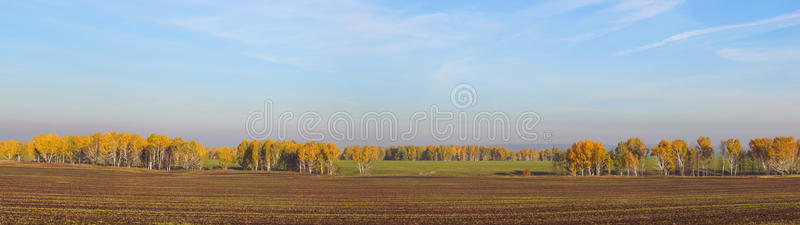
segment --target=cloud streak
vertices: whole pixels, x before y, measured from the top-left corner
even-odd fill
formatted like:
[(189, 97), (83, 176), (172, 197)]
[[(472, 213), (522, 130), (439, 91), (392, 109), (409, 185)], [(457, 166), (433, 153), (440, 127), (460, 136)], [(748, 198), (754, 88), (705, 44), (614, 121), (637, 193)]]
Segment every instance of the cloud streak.
[(523, 11), (523, 13), (533, 15), (539, 17), (548, 17), (557, 15), (587, 7), (608, 2), (611, 0), (556, 0), (538, 4), (531, 7)]
[(800, 10), (790, 14), (781, 15), (774, 17), (746, 23), (727, 25), (694, 30), (693, 30), (673, 35), (661, 41), (635, 48), (625, 50), (617, 53), (622, 56), (647, 50), (663, 46), (673, 42), (687, 39), (698, 36), (707, 35), (718, 32), (736, 29), (766, 25), (785, 21), (800, 18)]
[(772, 61), (800, 61), (800, 50), (794, 49), (774, 49), (752, 48), (724, 48), (717, 51), (717, 55), (723, 58), (734, 61), (743, 62)]
[(315, 66), (301, 61), (296, 59), (284, 58), (280, 58), (266, 55), (262, 54), (245, 54), (249, 57), (263, 61), (268, 63), (288, 65), (289, 66), (305, 70), (317, 72), (322, 72), (331, 73), (332, 71), (327, 70), (319, 69)]
[(618, 23), (632, 23), (641, 20), (653, 17), (668, 11), (684, 2), (684, 0), (627, 0), (615, 5), (612, 9), (613, 12), (626, 12), (627, 14), (614, 22)]
[[(642, 20), (648, 19), (665, 13), (676, 7), (684, 2), (684, 0), (623, 0), (617, 2), (604, 10), (606, 18), (596, 19), (599, 21), (604, 21), (601, 27), (607, 27), (600, 29), (572, 36), (566, 39), (568, 42), (576, 43), (591, 40), (602, 37), (611, 33), (622, 30)], [(605, 3), (605, 1), (592, 1), (593, 4)], [(586, 7), (591, 5), (586, 4), (579, 7)]]
[(484, 28), (493, 26), (475, 15), (465, 15), (452, 12), (410, 13), (403, 11), (355, 0), (354, 1), (309, 1), (263, 2), (232, 4), (210, 10), (209, 15), (172, 19), (168, 23), (183, 28), (243, 42), (249, 45), (272, 47), (295, 52), (300, 50), (338, 52), (350, 52), (359, 51), (383, 53), (435, 48), (454, 45), (469, 39)]

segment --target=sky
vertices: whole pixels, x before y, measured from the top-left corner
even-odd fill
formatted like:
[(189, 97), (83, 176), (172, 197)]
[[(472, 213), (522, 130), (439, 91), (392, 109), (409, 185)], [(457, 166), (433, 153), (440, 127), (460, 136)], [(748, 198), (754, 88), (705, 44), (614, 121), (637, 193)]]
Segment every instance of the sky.
[[(265, 99), (271, 101), (276, 113), (293, 112), (296, 119), (308, 111), (325, 118), (342, 111), (358, 118), (366, 112), (392, 112), (403, 122), (416, 111), (429, 111), (432, 105), (457, 113), (502, 112), (513, 116), (532, 111), (541, 117), (535, 128), (539, 140), (476, 140), (481, 144), (568, 144), (580, 139), (598, 140), (608, 144), (636, 136), (651, 144), (663, 139), (683, 138), (691, 142), (701, 135), (720, 139), (800, 135), (800, 65), (800, 1), (674, 0), (444, 1), (224, 1), (112, 1), (0, 0), (0, 140), (27, 140), (40, 133), (85, 135), (105, 131), (166, 134), (200, 141), (211, 146), (233, 145), (250, 136), (246, 127), (253, 112), (263, 111)], [(475, 101), (467, 108), (453, 107), (452, 88), (466, 84), (475, 91)], [(424, 134), (404, 142), (415, 144), (459, 143), (454, 139), (441, 141)], [(296, 124), (288, 123), (285, 139), (304, 140)], [(394, 144), (388, 140), (364, 139), (339, 142)]]

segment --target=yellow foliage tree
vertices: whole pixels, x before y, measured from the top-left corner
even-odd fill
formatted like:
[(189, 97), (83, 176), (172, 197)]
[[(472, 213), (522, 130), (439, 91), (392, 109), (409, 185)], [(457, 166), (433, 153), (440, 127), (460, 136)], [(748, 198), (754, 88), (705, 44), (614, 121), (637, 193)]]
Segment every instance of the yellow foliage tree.
[(144, 150), (141, 158), (147, 160), (148, 169), (161, 169), (164, 167), (163, 162), (164, 156), (170, 146), (172, 142), (166, 135), (151, 134), (145, 141), (145, 150)]
[(306, 142), (298, 151), (298, 159), (300, 164), (299, 168), (300, 172), (307, 171), (310, 173), (312, 173), (316, 163), (320, 151), (318, 143), (312, 141), (310, 142)]
[(672, 143), (673, 149), (674, 147), (675, 161), (677, 167), (675, 168), (679, 170), (681, 176), (685, 176), (685, 169), (689, 155), (689, 150), (688, 145), (684, 140), (680, 139), (675, 139)]
[(263, 161), (263, 157), (262, 150), (263, 142), (259, 140), (253, 140), (252, 142), (251, 140), (248, 150), (250, 158), (249, 161), (252, 165), (252, 170), (259, 170), (261, 167), (261, 162)]
[(204, 160), (206, 158), (208, 151), (203, 144), (197, 143), (196, 141), (192, 141), (187, 143), (183, 147), (178, 149), (176, 153), (178, 160), (181, 164), (184, 169), (195, 170), (202, 169)]
[(33, 156), (38, 159), (43, 160), (48, 163), (53, 162), (62, 161), (68, 156), (68, 143), (66, 138), (62, 138), (57, 135), (53, 134), (42, 134), (33, 138), (30, 143), (28, 149), (29, 154)]
[(264, 161), (265, 166), (267, 171), (271, 171), (274, 166), (280, 158), (282, 150), (281, 143), (269, 139), (264, 142), (262, 146), (262, 150)]
[(335, 167), (342, 153), (338, 146), (334, 143), (333, 142), (329, 142), (325, 147), (323, 152), (324, 160), (322, 163), (326, 167), (326, 171), (327, 169), (329, 175), (333, 175), (334, 174), (336, 169)]
[(0, 141), (0, 157), (1, 157), (7, 160), (13, 160), (22, 161), (23, 155), (24, 157), (26, 147), (25, 143), (11, 140), (12, 141)]
[(83, 163), (83, 159), (86, 158), (88, 153), (91, 142), (91, 138), (87, 136), (78, 136), (70, 135), (68, 139), (69, 148), (72, 153), (73, 157), (73, 163), (77, 161), (77, 163)]
[(115, 156), (117, 148), (118, 136), (115, 131), (111, 133), (103, 133), (100, 140), (101, 141), (100, 145), (102, 146), (99, 150), (99, 154), (103, 159), (104, 166), (110, 163), (114, 164)]
[(353, 160), (360, 174), (364, 174), (369, 173), (373, 166), (374, 161), (378, 159), (379, 153), (381, 150), (381, 148), (376, 146), (360, 146), (358, 145), (351, 148), (349, 152), (350, 156)]
[(632, 138), (625, 142), (619, 142), (613, 153), (613, 163), (618, 170), (618, 173), (622, 176), (623, 172), (630, 176), (632, 171), (635, 176), (638, 176), (639, 158), (638, 154), (640, 149), (639, 144), (641, 143), (646, 152), (646, 148), (642, 142), (638, 141), (637, 142), (638, 138)]
[(620, 171), (620, 175), (623, 169), (624, 169), (627, 174), (630, 175), (632, 171), (635, 176), (639, 176), (639, 170), (642, 170), (644, 165), (643, 162), (648, 150), (644, 142), (638, 137), (630, 138), (624, 142), (619, 142), (617, 146), (614, 151), (614, 163)]
[(221, 147), (216, 149), (220, 161), (220, 165), (224, 168), (222, 169), (228, 169), (228, 167), (233, 165), (237, 160), (238, 151), (230, 147)]
[(675, 159), (676, 156), (675, 151), (673, 144), (674, 143), (667, 140), (662, 140), (657, 147), (654, 147), (651, 154), (657, 158), (658, 164), (660, 170), (663, 175), (668, 175), (668, 173), (674, 169)]
[(709, 137), (699, 137), (697, 141), (699, 147), (698, 160), (701, 165), (703, 175), (707, 175), (706, 167), (708, 164), (713, 155), (714, 151), (714, 147)]
[(774, 170), (782, 175), (789, 174), (791, 171), (793, 166), (793, 161), (797, 155), (798, 149), (798, 143), (796, 142), (794, 137), (791, 136), (787, 137), (776, 137), (773, 142), (772, 147), (769, 152), (768, 156), (770, 165)]
[(573, 175), (576, 175), (577, 171), (581, 171), (581, 175), (585, 175), (585, 171), (592, 175), (600, 175), (603, 168), (611, 162), (606, 149), (602, 143), (589, 140), (585, 140), (573, 144), (567, 151), (567, 158), (566, 158)]
[(132, 134), (129, 138), (124, 156), (125, 163), (129, 168), (137, 163), (135, 162), (141, 162), (140, 157), (146, 145), (145, 141), (140, 135), (136, 134)]
[(755, 158), (760, 162), (762, 167), (766, 172), (767, 174), (771, 174), (768, 160), (770, 156), (770, 152), (772, 148), (773, 140), (769, 138), (754, 138), (749, 143), (751, 154)]
[(732, 138), (723, 142), (722, 149), (725, 153), (727, 162), (729, 167), (729, 171), (732, 175), (736, 175), (738, 171), (738, 166), (743, 158), (742, 146), (739, 139)]

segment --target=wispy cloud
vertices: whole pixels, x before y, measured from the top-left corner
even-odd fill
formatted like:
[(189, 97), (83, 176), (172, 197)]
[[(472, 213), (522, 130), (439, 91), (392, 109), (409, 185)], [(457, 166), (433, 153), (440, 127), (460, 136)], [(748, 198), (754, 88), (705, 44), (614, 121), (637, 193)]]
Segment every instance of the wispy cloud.
[(800, 12), (796, 12), (789, 14), (781, 15), (774, 17), (746, 23), (727, 25), (707, 28), (694, 30), (681, 33), (671, 36), (661, 41), (646, 45), (635, 48), (625, 50), (618, 53), (620, 55), (627, 55), (633, 53), (639, 52), (658, 47), (674, 42), (698, 36), (710, 34), (723, 31), (743, 28), (759, 26), (777, 23), (798, 18), (800, 18)]
[(590, 6), (608, 2), (611, 0), (554, 0), (552, 1), (544, 2), (533, 6), (523, 11), (523, 13), (531, 15), (537, 17), (548, 17), (557, 15), (569, 12), (575, 10)]
[[(684, 0), (623, 0), (617, 2), (604, 10), (603, 19), (598, 19), (603, 22), (602, 28), (576, 35), (566, 38), (567, 41), (574, 43), (586, 41), (602, 37), (611, 33), (622, 30), (640, 21), (660, 15), (669, 11), (684, 2)], [(596, 3), (605, 3), (606, 1)]]
[(716, 52), (718, 56), (730, 60), (742, 62), (771, 61), (800, 61), (800, 50), (796, 49), (781, 49), (759, 48), (723, 48)]
[(593, 31), (588, 32), (566, 38), (566, 40), (572, 43), (576, 43), (590, 40), (602, 37), (608, 34), (624, 29), (627, 26), (615, 26), (605, 29), (604, 29)]
[(314, 51), (328, 51), (335, 52), (342, 49), (346, 52), (363, 51), (405, 51), (419, 49), (433, 48), (461, 43), (477, 33), (475, 29), (491, 27), (491, 23), (481, 20), (479, 16), (459, 14), (452, 12), (436, 12), (411, 14), (407, 12), (355, 0), (335, 1), (311, 1), (300, 0), (280, 2), (251, 2), (239, 4), (227, 4), (219, 8), (212, 9), (208, 15), (171, 19), (168, 23), (184, 28), (239, 41), (252, 45), (267, 46), (278, 46), (287, 50), (310, 49)]
[(614, 22), (618, 23), (630, 23), (653, 17), (668, 11), (684, 2), (684, 0), (625, 0), (614, 6), (611, 10), (614, 12), (622, 13), (625, 15)]
[(310, 71), (330, 73), (332, 71), (320, 69), (315, 66), (305, 62), (296, 59), (286, 58), (282, 58), (260, 54), (245, 54), (249, 57), (270, 63), (286, 65), (297, 68)]

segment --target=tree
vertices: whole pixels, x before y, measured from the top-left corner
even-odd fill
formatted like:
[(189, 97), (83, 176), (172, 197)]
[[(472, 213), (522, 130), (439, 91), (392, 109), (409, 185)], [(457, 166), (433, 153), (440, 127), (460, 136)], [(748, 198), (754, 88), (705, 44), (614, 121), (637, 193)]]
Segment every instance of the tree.
[(709, 137), (699, 137), (697, 141), (699, 147), (698, 162), (702, 165), (702, 169), (703, 175), (707, 175), (706, 166), (708, 162), (708, 160), (712, 157), (714, 152), (714, 148)]
[(268, 139), (263, 143), (262, 147), (262, 151), (264, 154), (264, 162), (267, 171), (271, 171), (273, 166), (280, 159), (281, 151), (282, 153), (280, 143)]
[(126, 133), (119, 133), (115, 139), (116, 149), (112, 155), (114, 159), (113, 160), (113, 164), (118, 167), (122, 166), (127, 164), (128, 167), (132, 166), (136, 161), (136, 160), (142, 152), (143, 147), (144, 149), (145, 142), (140, 135), (136, 134)]
[(259, 170), (262, 161), (263, 155), (262, 150), (263, 142), (259, 140), (252, 140), (248, 149), (248, 152), (250, 152), (250, 158), (249, 160), (251, 165), (251, 169), (254, 170)]
[(206, 156), (208, 152), (204, 145), (200, 144), (195, 141), (192, 141), (185, 144), (184, 148), (179, 148), (179, 152), (177, 152), (178, 158), (182, 165), (183, 169), (202, 169), (203, 165), (203, 160)]
[(189, 143), (183, 140), (182, 137), (175, 137), (171, 139), (170, 138), (168, 146), (165, 151), (160, 153), (158, 159), (159, 168), (164, 169), (168, 171), (172, 171), (172, 166), (176, 161), (176, 156), (178, 153), (188, 151), (185, 149), (189, 148)]
[(95, 133), (89, 137), (89, 139), (90, 143), (88, 148), (87, 155), (90, 161), (90, 163), (97, 164), (100, 156), (100, 152), (106, 150), (102, 150), (100, 149), (106, 147), (101, 143), (105, 142), (101, 139), (103, 139), (103, 134), (101, 133)]
[(573, 175), (576, 175), (576, 171), (581, 171), (581, 175), (585, 175), (585, 171), (589, 173), (589, 175), (600, 175), (602, 170), (608, 163), (610, 161), (606, 149), (602, 143), (589, 140), (585, 140), (573, 144), (567, 151), (567, 158), (566, 158)]
[(770, 165), (774, 170), (782, 175), (789, 174), (793, 166), (793, 161), (797, 155), (798, 147), (798, 143), (796, 142), (794, 137), (791, 136), (787, 137), (776, 137), (773, 142), (772, 148), (769, 152), (769, 156), (768, 156)]
[[(755, 169), (756, 171), (757, 164), (756, 164), (758, 160), (757, 156), (756, 156), (754, 151), (751, 149), (752, 150), (745, 151), (744, 154), (745, 162), (749, 161), (750, 166), (749, 164), (750, 170), (751, 168), (750, 174), (755, 174)], [(746, 171), (746, 168), (742, 168), (745, 169)]]
[(674, 149), (675, 156), (675, 160), (677, 167), (677, 168), (680, 172), (681, 176), (685, 176), (685, 166), (687, 161), (689, 157), (689, 152), (688, 145), (684, 140), (680, 139), (675, 139), (672, 144)]
[(628, 143), (624, 142), (619, 142), (612, 155), (613, 161), (614, 166), (618, 169), (618, 174), (622, 175), (624, 171), (626, 175), (630, 176), (632, 170), (636, 176), (638, 175), (637, 171), (639, 158), (635, 154), (629, 147)]
[(164, 155), (172, 143), (172, 141), (165, 135), (151, 134), (146, 140), (145, 148), (142, 159), (148, 163), (148, 169), (161, 169), (164, 167), (163, 162)]
[(220, 162), (221, 167), (226, 170), (237, 161), (237, 154), (238, 152), (234, 149), (230, 147), (220, 147), (213, 150), (217, 152), (217, 155)]
[(339, 158), (342, 153), (338, 146), (334, 143), (333, 142), (329, 142), (324, 150), (324, 155), (326, 167), (327, 170), (329, 175), (333, 175), (335, 172), (335, 166), (338, 161)]
[(798, 147), (793, 162), (794, 160), (795, 170), (795, 174), (796, 174), (800, 173), (800, 139), (798, 140), (797, 140), (796, 144)]
[(146, 144), (145, 140), (138, 134), (133, 134), (129, 137), (124, 157), (125, 163), (128, 167), (132, 167), (137, 161), (137, 159), (140, 159), (140, 156), (143, 152), (144, 148)]
[(66, 138), (62, 138), (57, 135), (53, 134), (42, 134), (33, 138), (30, 142), (28, 149), (29, 154), (35, 156), (35, 158), (43, 160), (48, 163), (57, 161), (66, 157), (68, 153), (67, 150), (68, 144)]
[(103, 133), (100, 142), (101, 148), (99, 148), (99, 155), (104, 159), (104, 165), (108, 165), (110, 163), (114, 164), (114, 162), (117, 150), (118, 135), (114, 132), (110, 133)]
[(362, 147), (358, 145), (351, 148), (349, 152), (349, 157), (352, 158), (360, 174), (364, 174), (368, 173), (371, 169), (373, 165), (374, 161), (378, 159), (379, 153), (377, 152), (381, 151), (381, 148), (376, 146), (364, 146)]
[(26, 144), (21, 142), (11, 140), (13, 141), (0, 141), (0, 156), (6, 160), (14, 160), (21, 161), (24, 154), (25, 154)]
[(539, 158), (539, 160), (548, 160), (548, 161), (553, 159), (554, 155), (554, 153), (553, 149), (550, 148), (540, 151)]
[(602, 169), (609, 166), (610, 159), (608, 155), (605, 147), (602, 143), (598, 142), (594, 142), (592, 146), (587, 146), (591, 149), (588, 150), (591, 151), (590, 157), (591, 165), (595, 170), (594, 175), (602, 175)]
[(697, 171), (698, 173), (700, 160), (699, 161), (700, 151), (698, 148), (698, 146), (694, 146), (689, 149), (688, 154), (688, 158), (687, 162), (691, 169), (690, 173), (691, 173), (692, 176), (698, 176)]
[(116, 142), (116, 151), (114, 151), (113, 156), (113, 162), (114, 166), (118, 167), (122, 166), (123, 163), (129, 152), (129, 143), (130, 143), (132, 138), (133, 138), (131, 134), (127, 133), (120, 133), (117, 135)]
[(319, 150), (316, 142), (306, 142), (298, 151), (299, 172), (307, 171), (312, 174), (318, 156)]
[(648, 150), (645, 143), (638, 137), (633, 137), (635, 138), (630, 138), (625, 142), (626, 148), (631, 154), (633, 157), (630, 158), (630, 163), (634, 163), (632, 164), (636, 166), (631, 167), (633, 170), (635, 176), (637, 176), (644, 173), (645, 166), (644, 162), (646, 161), (645, 158), (647, 156)]
[(575, 143), (569, 148), (567, 150), (566, 160), (568, 164), (568, 168), (573, 176), (577, 175), (577, 171), (580, 171), (581, 175), (585, 175), (585, 171), (589, 164), (589, 156), (590, 152), (586, 151), (583, 140)]
[(533, 160), (533, 158), (535, 150), (533, 150), (530, 148), (526, 148), (524, 149), (519, 151), (517, 156), (518, 160), (523, 161), (529, 161)]
[(252, 157), (251, 145), (249, 140), (242, 140), (238, 146), (237, 147), (237, 159), (238, 163), (243, 170), (249, 168), (249, 167)]
[[(553, 167), (554, 174), (555, 173), (560, 175), (564, 175), (569, 168), (569, 164), (567, 161), (567, 152), (556, 147), (555, 147), (550, 151), (552, 155), (551, 160)], [(574, 175), (574, 171), (571, 171), (573, 175)]]
[(736, 175), (738, 171), (738, 166), (742, 159), (743, 159), (742, 146), (739, 140), (732, 138), (723, 142), (722, 148), (723, 147), (722, 151), (724, 151), (726, 155), (726, 159), (729, 166), (729, 171), (732, 175)]
[(761, 164), (762, 169), (769, 175), (770, 173), (769, 158), (772, 150), (773, 140), (769, 138), (755, 138), (749, 142), (750, 151), (752, 152), (751, 155), (758, 160)]
[(72, 135), (68, 137), (69, 152), (71, 150), (73, 158), (72, 160), (74, 164), (76, 162), (80, 164), (88, 157), (88, 153), (91, 143), (91, 138), (87, 136), (74, 136)]
[(668, 173), (674, 169), (674, 164), (676, 155), (675, 150), (673, 143), (667, 140), (662, 140), (657, 147), (654, 147), (651, 154), (657, 158), (658, 164), (660, 170), (663, 175), (668, 175)]

